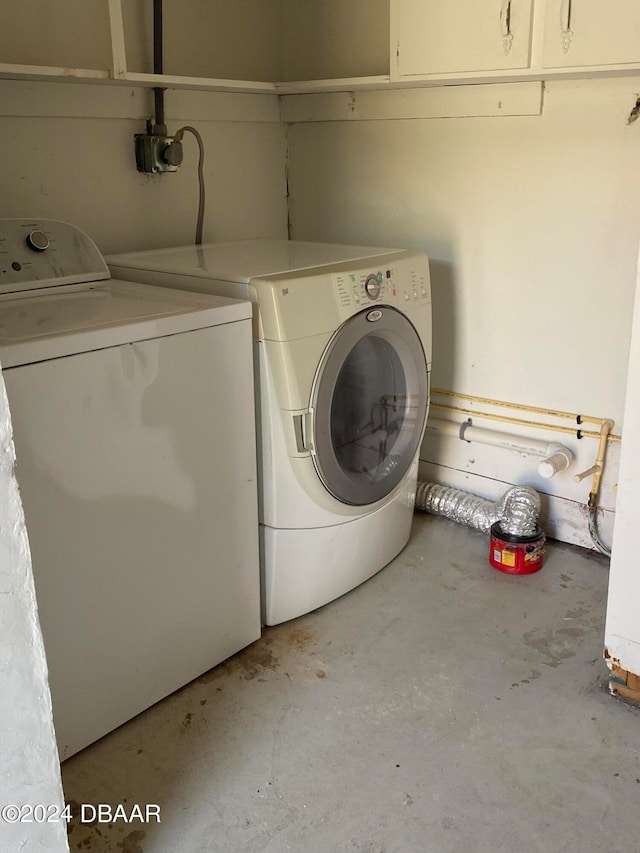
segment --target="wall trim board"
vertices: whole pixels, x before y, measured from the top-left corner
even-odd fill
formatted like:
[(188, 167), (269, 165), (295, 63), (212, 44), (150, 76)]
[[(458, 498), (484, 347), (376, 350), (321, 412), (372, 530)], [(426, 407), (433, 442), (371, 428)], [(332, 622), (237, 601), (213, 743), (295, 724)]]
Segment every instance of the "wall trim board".
[[(588, 530), (586, 505), (566, 498), (541, 493), (542, 499), (541, 526), (548, 537), (595, 551)], [(494, 479), (467, 471), (442, 466), (421, 459), (419, 466), (419, 480), (437, 483), (466, 491), (493, 500), (498, 498), (514, 484), (506, 481)], [(598, 514), (599, 530), (602, 538), (607, 546), (611, 541), (615, 511), (603, 509)]]
[[(612, 675), (616, 675), (616, 669), (636, 674), (640, 672), (640, 643), (632, 639), (611, 632), (606, 628), (604, 656)], [(629, 679), (617, 679), (610, 681), (610, 693), (621, 695), (625, 698), (632, 698), (624, 695), (626, 691), (620, 691), (615, 688), (621, 683), (627, 683)], [(633, 697), (634, 701), (638, 701), (637, 697)]]
[(181, 90), (168, 90), (165, 94), (165, 108), (168, 116), (177, 121), (200, 119), (206, 121), (256, 122), (281, 123), (278, 96), (269, 95), (238, 93), (196, 92)]
[[(0, 117), (39, 117), (146, 120), (153, 112), (153, 94), (150, 89), (139, 87), (111, 87), (81, 83), (58, 83), (34, 81), (0, 80)], [(165, 93), (166, 112), (169, 123), (188, 121), (268, 122), (277, 123), (281, 122), (277, 95), (170, 90)]]
[(544, 83), (537, 81), (531, 82), (382, 91), (347, 92), (281, 96), (281, 111), (282, 121), (290, 123), (328, 121), (356, 121), (509, 116), (538, 116), (542, 114)]

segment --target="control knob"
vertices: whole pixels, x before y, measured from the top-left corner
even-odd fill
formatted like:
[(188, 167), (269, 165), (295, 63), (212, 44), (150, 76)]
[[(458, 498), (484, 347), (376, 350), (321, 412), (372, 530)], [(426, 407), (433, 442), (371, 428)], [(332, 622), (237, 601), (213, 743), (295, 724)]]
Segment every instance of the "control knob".
[(365, 290), (368, 296), (371, 300), (375, 300), (379, 297), (381, 288), (380, 282), (375, 274), (370, 274), (367, 278), (365, 282)]
[(39, 230), (33, 230), (27, 235), (26, 242), (29, 248), (37, 252), (45, 252), (49, 247), (49, 239), (43, 231)]

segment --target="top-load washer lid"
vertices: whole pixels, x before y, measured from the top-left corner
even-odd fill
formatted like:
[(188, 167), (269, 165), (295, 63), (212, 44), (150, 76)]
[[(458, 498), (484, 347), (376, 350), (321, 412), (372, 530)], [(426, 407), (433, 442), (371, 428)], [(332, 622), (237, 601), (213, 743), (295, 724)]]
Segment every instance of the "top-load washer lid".
[(253, 278), (292, 272), (302, 272), (344, 262), (362, 260), (377, 255), (385, 255), (404, 251), (396, 249), (273, 239), (255, 239), (244, 241), (198, 245), (106, 256), (106, 261), (117, 275), (119, 269), (148, 270), (247, 283)]
[(251, 303), (207, 294), (184, 292), (112, 279), (103, 257), (91, 239), (76, 226), (53, 220), (12, 220), (0, 220), (0, 362), (5, 368), (217, 325), (252, 317)]
[(252, 312), (250, 302), (203, 294), (186, 292), (116, 280), (108, 280), (85, 285), (69, 285), (59, 288), (53, 287), (0, 297), (0, 364), (5, 368), (185, 332), (249, 318)]

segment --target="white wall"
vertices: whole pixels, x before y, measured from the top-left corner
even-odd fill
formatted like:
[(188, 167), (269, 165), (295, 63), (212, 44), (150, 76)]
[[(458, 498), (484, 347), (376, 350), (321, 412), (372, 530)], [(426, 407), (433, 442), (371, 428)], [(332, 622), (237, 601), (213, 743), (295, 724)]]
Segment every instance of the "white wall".
[(638, 601), (640, 594), (640, 576), (638, 569), (639, 534), (638, 527), (640, 504), (639, 490), (640, 476), (640, 350), (640, 288), (636, 294), (625, 409), (625, 440), (621, 455), (621, 473), (618, 494), (608, 596), (605, 635), (605, 645), (610, 659), (626, 670), (640, 675), (640, 622), (638, 618)]
[[(356, 93), (348, 108), (354, 120), (299, 123), (289, 127), (290, 218), (293, 238), (404, 246), (427, 251), (431, 261), (434, 313), (433, 385), (442, 388), (515, 402), (613, 418), (621, 429), (640, 222), (640, 124), (626, 125), (637, 96), (637, 81), (633, 79), (549, 83), (540, 115), (472, 116), (482, 87), (469, 87), (466, 118), (462, 116), (457, 89), (438, 92), (440, 118), (401, 120), (356, 120), (360, 96)], [(527, 482), (568, 502), (553, 509), (549, 532), (568, 541), (589, 544), (582, 512), (590, 481), (575, 486), (570, 475), (594, 463), (597, 442), (526, 431), (535, 437), (564, 441), (579, 455), (575, 468), (549, 482), (536, 477), (533, 461), (507, 451), (468, 445), (451, 438), (438, 445), (427, 438), (423, 447), (427, 475), (492, 497), (503, 491), (505, 482)], [(618, 446), (611, 445), (600, 503), (610, 510), (614, 508)], [(610, 516), (603, 526), (603, 536), (610, 536)], [(446, 110), (449, 92), (456, 111)]]
[[(46, 813), (53, 818), (63, 810), (63, 798), (43, 643), (38, 620), (28, 541), (18, 488), (13, 469), (15, 458), (10, 417), (4, 384), (0, 373), (0, 718), (3, 722), (0, 740), (0, 806), (47, 805), (57, 807), (57, 811)], [(11, 822), (3, 815), (0, 819), (3, 850), (12, 853), (24, 849), (68, 850), (65, 822)]]
[[(0, 197), (0, 217), (50, 217), (69, 221), (85, 229), (104, 253), (191, 243), (194, 239), (198, 201), (197, 170), (197, 146), (191, 134), (184, 135), (185, 160), (178, 174), (146, 175), (136, 171), (133, 134), (144, 131), (144, 118), (152, 113), (152, 90), (103, 85), (0, 81), (0, 128), (5, 166)], [(284, 168), (285, 139), (275, 96), (167, 91), (166, 114), (170, 133), (187, 123), (199, 129), (205, 143), (206, 210), (204, 224), (204, 241), (286, 235), (286, 194)]]

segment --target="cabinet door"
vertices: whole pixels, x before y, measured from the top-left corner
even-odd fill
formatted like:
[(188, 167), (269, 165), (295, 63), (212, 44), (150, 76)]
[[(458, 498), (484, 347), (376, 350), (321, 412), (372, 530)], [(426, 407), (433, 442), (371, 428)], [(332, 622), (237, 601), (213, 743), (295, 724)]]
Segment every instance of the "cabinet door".
[(392, 0), (392, 14), (393, 30), (392, 57), (396, 58), (397, 75), (402, 76), (524, 68), (530, 63), (531, 0)]
[(640, 62), (640, 0), (547, 0), (545, 24), (544, 67), (562, 67)]
[(109, 18), (105, 0), (67, 0), (61, 4), (58, 0), (40, 0), (29, 2), (25, 0), (0, 0), (2, 23), (0, 27), (0, 62), (5, 63), (71, 68), (105, 70), (110, 68), (111, 58), (109, 35)]

